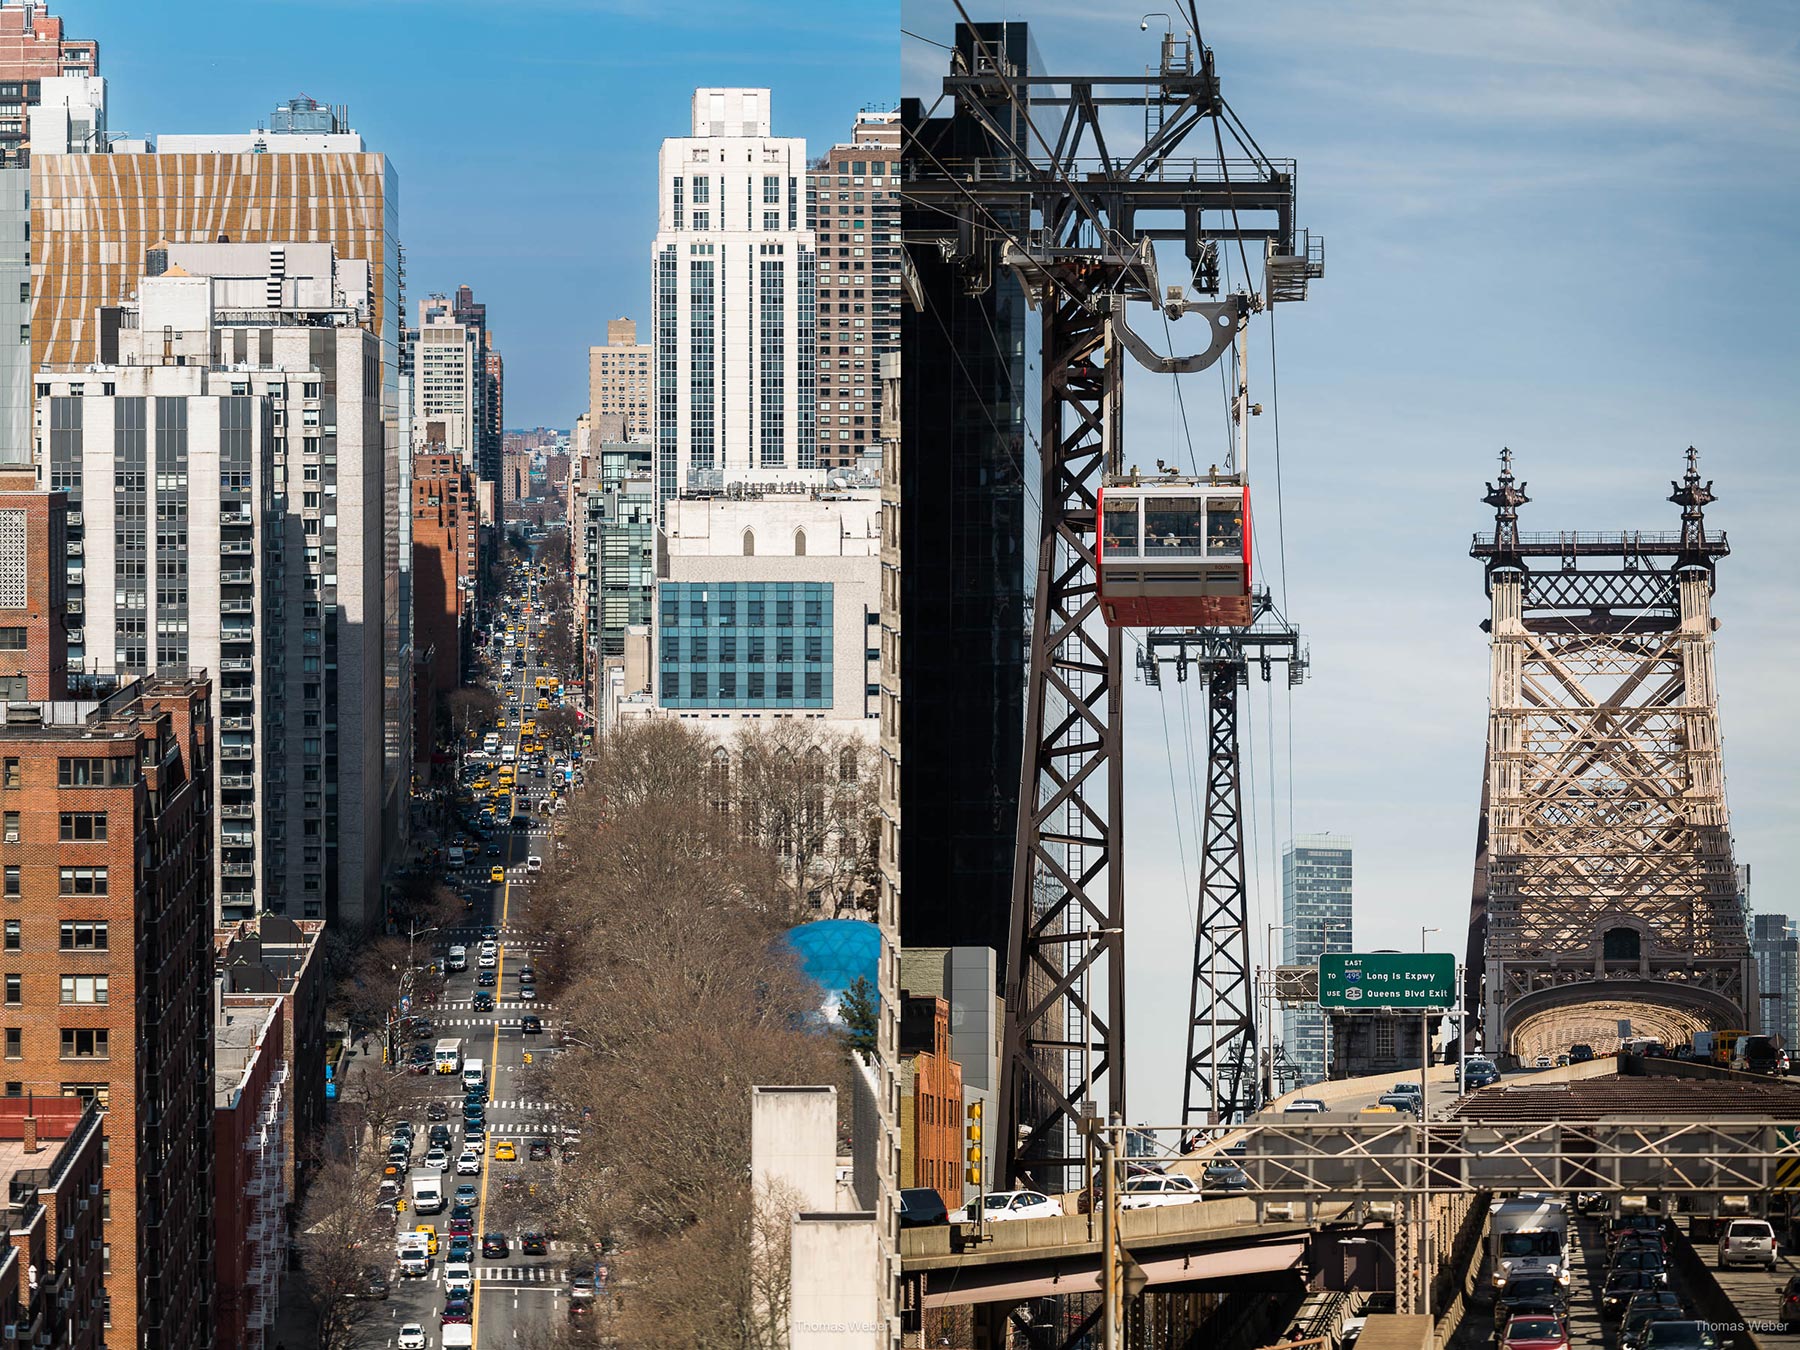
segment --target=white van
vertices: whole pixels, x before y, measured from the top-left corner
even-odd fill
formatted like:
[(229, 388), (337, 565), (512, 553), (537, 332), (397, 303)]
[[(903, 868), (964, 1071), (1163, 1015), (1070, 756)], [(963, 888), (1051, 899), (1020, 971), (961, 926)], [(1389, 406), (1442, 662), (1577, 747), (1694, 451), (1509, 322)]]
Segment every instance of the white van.
[(465, 1090), (472, 1090), (481, 1088), (485, 1086), (484, 1062), (478, 1058), (469, 1058), (464, 1063), (462, 1074), (462, 1080)]
[(465, 852), (461, 844), (451, 844), (446, 851), (449, 865), (453, 867), (462, 867), (466, 861)]
[(501, 753), (501, 759), (503, 764), (515, 764), (517, 760), (517, 749), (515, 744), (509, 743), (502, 748)]
[(467, 948), (463, 945), (451, 945), (447, 953), (447, 969), (453, 972), (466, 970), (467, 966)]

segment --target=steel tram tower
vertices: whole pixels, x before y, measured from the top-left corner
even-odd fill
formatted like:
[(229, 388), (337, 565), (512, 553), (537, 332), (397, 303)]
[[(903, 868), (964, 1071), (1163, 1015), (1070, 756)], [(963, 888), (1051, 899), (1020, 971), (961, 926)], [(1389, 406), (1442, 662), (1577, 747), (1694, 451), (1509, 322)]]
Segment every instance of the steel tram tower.
[[(997, 38), (1003, 25), (960, 24), (944, 94), (989, 136), (995, 157), (947, 164), (917, 144), (907, 146), (906, 204), (938, 213), (942, 229), (909, 232), (907, 243), (962, 259), (974, 285), (997, 262), (1013, 269), (1041, 317), (1041, 507), (1005, 999), (1007, 1012), (995, 1160), (1002, 1178), (1057, 1190), (1082, 1159), (1076, 1132), (1088, 1114), (1125, 1115), (1122, 703), (1122, 633), (1101, 621), (1096, 541), (1098, 496), (1107, 479), (1122, 473), (1122, 349), (1159, 374), (1199, 370), (1217, 362), (1262, 304), (1304, 299), (1308, 280), (1323, 274), (1322, 245), (1294, 228), (1294, 164), (1267, 158), (1221, 96), (1212, 53), (1190, 36), (1165, 34), (1158, 68), (1131, 74), (1044, 74), (1014, 67)], [(1161, 320), (1199, 314), (1208, 336), (1193, 357), (1158, 357), (1125, 324), (1128, 300), (1156, 305)], [(1264, 292), (1221, 293), (1221, 247), (1242, 257), (1260, 244)], [(1251, 992), (1243, 981), (1197, 990), (1196, 1001), (1224, 1000), (1216, 1021), (1248, 1027)], [(1247, 972), (1248, 944), (1239, 886), (1235, 912), (1212, 915)], [(1188, 273), (1164, 290), (1154, 244), (1180, 242)]]

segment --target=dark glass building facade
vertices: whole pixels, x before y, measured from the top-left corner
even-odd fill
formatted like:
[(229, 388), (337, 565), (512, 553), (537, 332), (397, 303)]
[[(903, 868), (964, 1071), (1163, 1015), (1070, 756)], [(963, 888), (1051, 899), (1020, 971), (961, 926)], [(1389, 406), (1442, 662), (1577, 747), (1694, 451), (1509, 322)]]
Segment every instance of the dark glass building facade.
[[(998, 262), (998, 241), (985, 263), (946, 259), (937, 241), (957, 238), (957, 220), (907, 195), (905, 184), (942, 173), (956, 161), (997, 155), (985, 131), (969, 116), (924, 117), (918, 100), (902, 101), (903, 147), (902, 230), (924, 299), (902, 312), (901, 479), (902, 744), (901, 807), (902, 942), (907, 946), (980, 945), (995, 948), (1005, 969), (1024, 717), (1027, 551), (1024, 475), (1038, 472), (1025, 432), (1025, 302), (1019, 284)], [(989, 50), (1002, 51), (1015, 70), (1028, 68), (1025, 24), (976, 24)], [(968, 27), (959, 24), (955, 41), (967, 69), (977, 65), (978, 45)], [(992, 111), (1003, 126), (1016, 119), (1003, 100)]]

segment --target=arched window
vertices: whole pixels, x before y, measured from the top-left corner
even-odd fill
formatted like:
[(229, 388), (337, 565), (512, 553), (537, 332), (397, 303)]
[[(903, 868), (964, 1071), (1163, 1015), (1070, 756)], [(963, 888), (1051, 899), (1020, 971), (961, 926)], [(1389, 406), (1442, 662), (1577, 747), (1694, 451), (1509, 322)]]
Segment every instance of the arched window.
[(712, 754), (710, 769), (710, 783), (712, 807), (716, 814), (722, 817), (730, 815), (730, 753), (723, 747), (717, 747)]
[(1641, 959), (1641, 934), (1634, 928), (1620, 926), (1606, 930), (1603, 936), (1603, 959), (1607, 961), (1637, 961)]
[(842, 784), (854, 784), (857, 780), (857, 756), (855, 748), (847, 746), (840, 750), (839, 759), (839, 779)]
[(804, 529), (796, 529), (794, 537), (794, 556), (805, 556), (807, 552), (806, 545), (806, 538)]
[(747, 528), (743, 531), (742, 542), (742, 556), (755, 556), (755, 539), (753, 530)]

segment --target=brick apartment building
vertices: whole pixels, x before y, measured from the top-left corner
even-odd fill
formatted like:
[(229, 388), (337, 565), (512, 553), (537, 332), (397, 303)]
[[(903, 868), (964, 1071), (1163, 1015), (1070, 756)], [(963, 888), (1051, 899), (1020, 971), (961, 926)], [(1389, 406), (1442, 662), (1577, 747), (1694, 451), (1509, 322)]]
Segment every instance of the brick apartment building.
[(96, 1103), (59, 1097), (0, 1099), (0, 1195), (5, 1197), (4, 1219), (10, 1240), (0, 1259), (0, 1321), (16, 1328), (18, 1346), (52, 1345), (80, 1350), (95, 1350), (104, 1342), (105, 1320), (102, 1117)]
[(211, 848), (212, 740), (207, 677), (167, 672), (134, 682), (101, 702), (6, 703), (0, 729), (0, 867), (0, 1019), (5, 1097), (78, 1099), (102, 1107), (107, 1147), (101, 1208), (108, 1258), (109, 1345), (199, 1348), (212, 1345), (213, 1270), (211, 1092)]
[(266, 1350), (271, 1344), (286, 1250), (285, 1212), (292, 1198), (283, 1181), (286, 1172), (285, 1121), (290, 1112), (288, 1089), (292, 1076), (284, 1052), (284, 999), (273, 994), (221, 995), (214, 1010), (215, 1048), (213, 1133), (215, 1144), (214, 1212), (216, 1225), (216, 1346), (244, 1350)]
[(461, 685), (463, 646), (478, 566), (479, 508), (474, 495), (474, 479), (458, 456), (431, 439), (429, 430), (427, 444), (413, 456), (412, 499), (414, 652), (419, 666), (414, 680), (415, 714), (416, 778), (421, 785), (435, 778), (428, 748), (436, 745), (435, 720), (444, 698)]
[(929, 1187), (940, 1192), (947, 1207), (956, 1208), (963, 1204), (963, 1094), (961, 1065), (950, 1054), (950, 1005), (943, 997), (916, 995), (901, 990), (899, 1039), (901, 1104), (901, 1187)]
[(326, 925), (322, 920), (296, 920), (266, 912), (257, 918), (218, 928), (214, 933), (215, 967), (223, 995), (279, 995), (283, 1002), (282, 1057), (289, 1067), (288, 1108), (283, 1120), (284, 1184), (288, 1194), (298, 1200), (306, 1189), (310, 1166), (301, 1156), (300, 1143), (318, 1137), (325, 1123), (326, 1009), (327, 993), (321, 944)]
[(43, 700), (67, 695), (66, 568), (61, 561), (66, 551), (67, 494), (38, 492), (31, 469), (0, 473), (0, 700)]
[[(0, 94), (0, 101), (17, 105), (38, 104), (38, 85), (43, 79), (67, 76), (93, 76), (99, 74), (99, 44), (91, 39), (76, 39), (65, 36), (62, 18), (50, 14), (47, 3), (7, 0), (0, 4), (0, 81), (16, 86)], [(28, 138), (27, 117), (21, 111), (0, 120), (0, 165), (21, 162)]]

